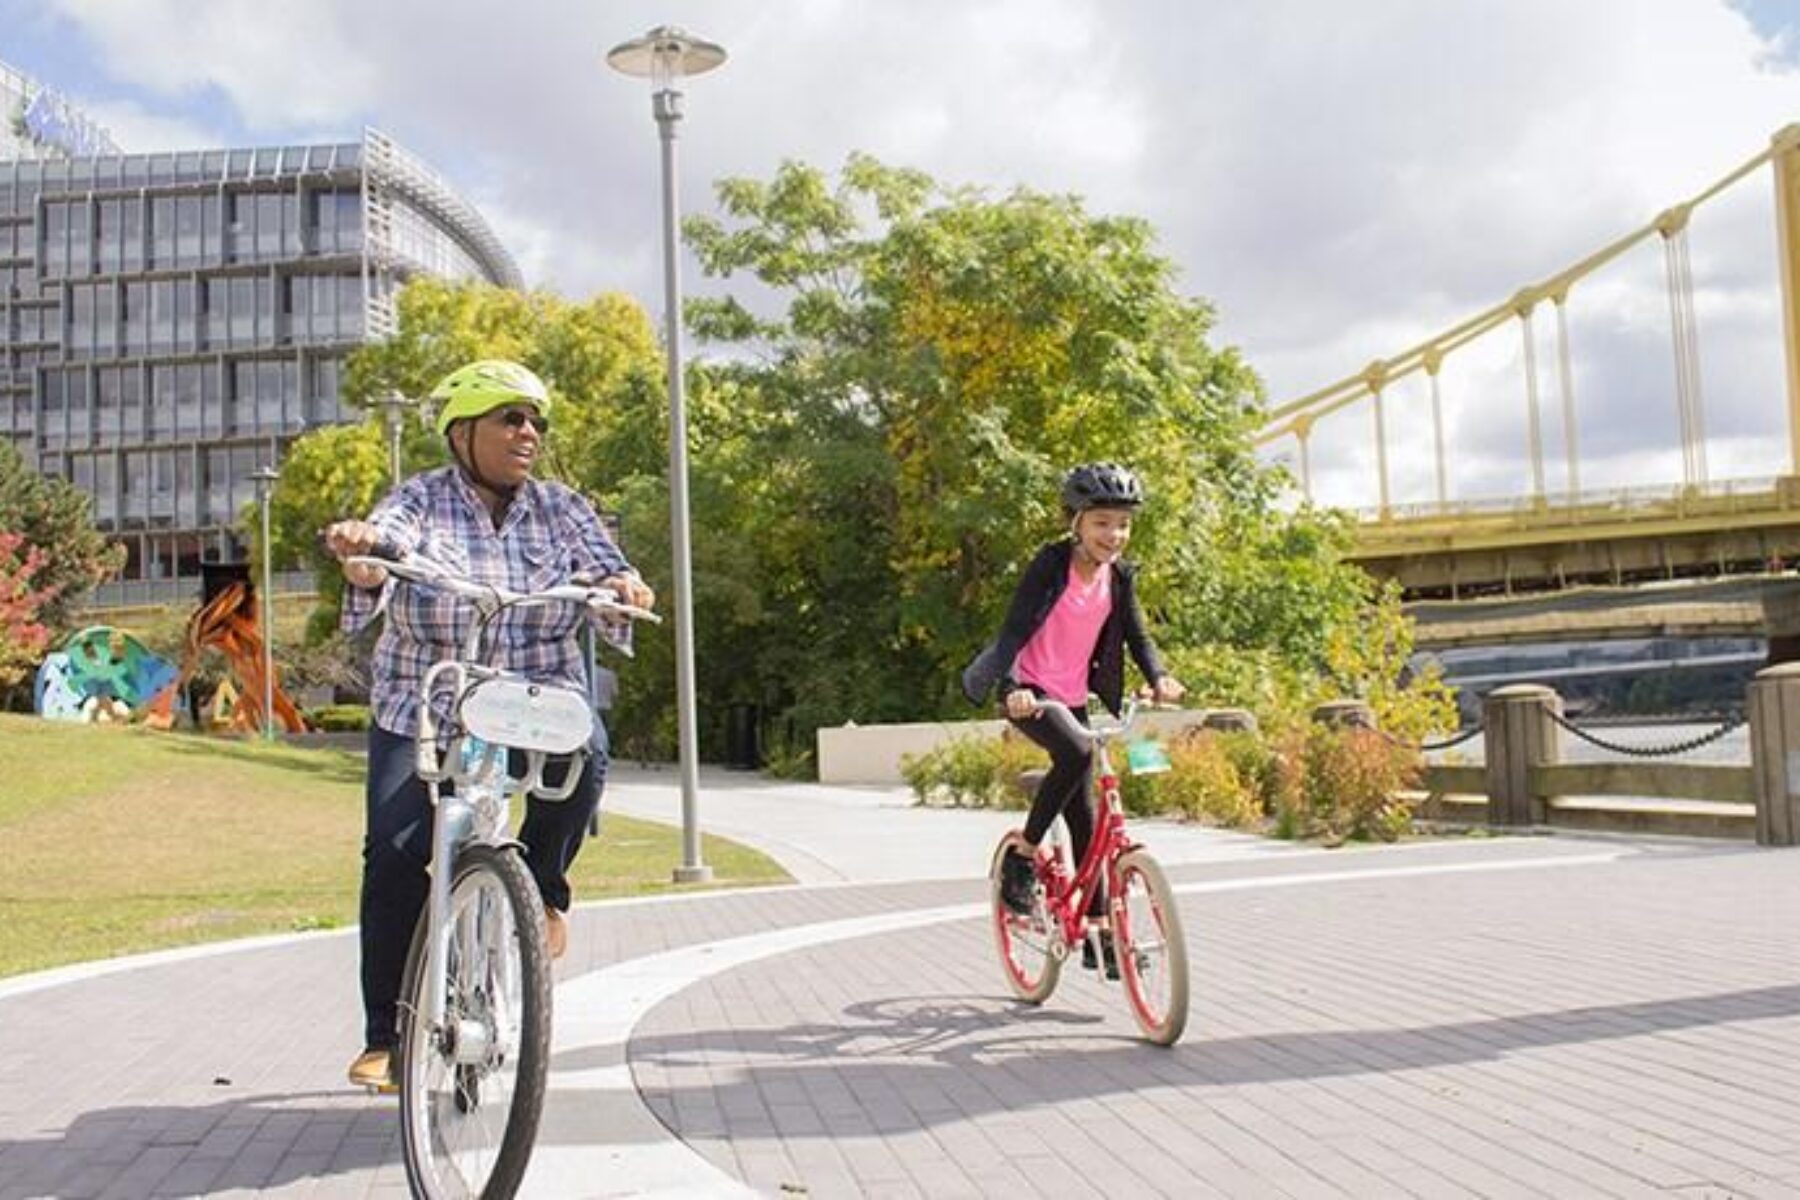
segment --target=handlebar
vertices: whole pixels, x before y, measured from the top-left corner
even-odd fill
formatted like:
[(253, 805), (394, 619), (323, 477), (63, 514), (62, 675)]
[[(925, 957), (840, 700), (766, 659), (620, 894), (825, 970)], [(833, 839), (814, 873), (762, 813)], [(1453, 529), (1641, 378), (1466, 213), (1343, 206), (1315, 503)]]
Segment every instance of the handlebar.
[(1069, 705), (1057, 700), (1045, 698), (1037, 701), (1035, 715), (1049, 720), (1067, 734), (1080, 740), (1098, 744), (1127, 735), (1134, 724), (1139, 712), (1146, 708), (1175, 711), (1179, 706), (1152, 703), (1132, 696), (1126, 699), (1122, 715), (1115, 721), (1086, 726), (1076, 719)]
[(420, 555), (400, 553), (390, 545), (378, 545), (374, 554), (347, 557), (344, 564), (379, 567), (410, 583), (436, 588), (470, 600), (486, 613), (509, 607), (556, 603), (571, 603), (585, 606), (597, 615), (660, 623), (662, 618), (649, 610), (622, 603), (612, 589), (593, 585), (563, 584), (539, 592), (521, 593), (495, 585), (480, 583), (452, 573), (442, 565)]

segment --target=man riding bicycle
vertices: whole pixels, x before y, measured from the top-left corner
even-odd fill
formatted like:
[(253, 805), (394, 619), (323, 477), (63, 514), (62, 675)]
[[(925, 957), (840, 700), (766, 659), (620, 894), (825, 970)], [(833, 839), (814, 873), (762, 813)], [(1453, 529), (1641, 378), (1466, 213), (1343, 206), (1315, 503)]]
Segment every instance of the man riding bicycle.
[[(525, 593), (577, 581), (611, 587), (626, 604), (651, 609), (655, 595), (631, 567), (586, 499), (563, 484), (537, 480), (531, 475), (549, 428), (551, 397), (541, 379), (518, 363), (485, 359), (450, 373), (431, 393), (454, 465), (419, 474), (397, 486), (364, 521), (340, 521), (325, 531), (326, 545), (340, 559), (370, 554), (378, 545), (434, 560), (471, 579)], [(360, 907), (364, 1048), (348, 1069), (351, 1083), (375, 1087), (389, 1083), (397, 1037), (397, 1002), (408, 949), (427, 895), (433, 817), (427, 790), (415, 774), (420, 680), (431, 664), (458, 653), (475, 615), (467, 604), (439, 591), (390, 586), (383, 568), (348, 563), (341, 628), (355, 633), (384, 611), (387, 619), (373, 654), (363, 876)], [(526, 860), (546, 906), (548, 943), (553, 958), (565, 951), (571, 894), (566, 874), (598, 802), (607, 761), (605, 727), (596, 719), (592, 749), (572, 796), (558, 803), (530, 797), (520, 833)], [(577, 638), (585, 616), (563, 605), (514, 609), (495, 620), (490, 662), (536, 681), (584, 688), (585, 656)], [(545, 782), (555, 788), (566, 781), (566, 761), (547, 767)]]

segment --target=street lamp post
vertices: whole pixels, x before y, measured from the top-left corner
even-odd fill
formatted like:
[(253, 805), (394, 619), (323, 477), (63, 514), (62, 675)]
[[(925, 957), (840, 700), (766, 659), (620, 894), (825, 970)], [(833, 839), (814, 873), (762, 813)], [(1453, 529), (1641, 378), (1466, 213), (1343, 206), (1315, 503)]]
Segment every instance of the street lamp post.
[(265, 742), (274, 739), (273, 686), (273, 659), (272, 560), (270, 502), (273, 486), (280, 476), (272, 464), (261, 467), (249, 477), (254, 481), (261, 516), (263, 687), (263, 714), (262, 731)]
[(377, 402), (383, 410), (386, 430), (389, 436), (390, 468), (392, 486), (397, 487), (402, 481), (401, 452), (404, 409), (411, 403), (404, 394), (397, 390), (390, 389), (382, 393)]
[(608, 64), (625, 74), (651, 79), (653, 108), (661, 143), (663, 262), (665, 281), (665, 335), (670, 409), (672, 537), (675, 592), (678, 728), (683, 831), (683, 863), (673, 872), (676, 882), (702, 882), (712, 879), (712, 869), (702, 863), (698, 814), (697, 731), (686, 425), (680, 345), (681, 311), (677, 233), (676, 123), (681, 119), (681, 93), (675, 88), (681, 77), (701, 74), (722, 64), (727, 57), (724, 48), (667, 25), (616, 46), (606, 54)]

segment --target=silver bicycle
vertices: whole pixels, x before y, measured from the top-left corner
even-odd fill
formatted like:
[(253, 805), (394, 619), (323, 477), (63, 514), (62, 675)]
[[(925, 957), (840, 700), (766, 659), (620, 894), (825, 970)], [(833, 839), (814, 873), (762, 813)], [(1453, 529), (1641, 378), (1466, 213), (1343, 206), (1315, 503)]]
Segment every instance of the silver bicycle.
[[(429, 898), (409, 951), (400, 1002), (399, 1086), (405, 1169), (414, 1196), (434, 1198), (509, 1198), (516, 1192), (532, 1152), (545, 1094), (551, 1030), (551, 967), (541, 895), (510, 830), (510, 800), (519, 794), (564, 801), (575, 791), (586, 758), (595, 718), (584, 692), (534, 682), (483, 662), (483, 637), (500, 612), (530, 605), (576, 605), (604, 621), (660, 620), (645, 610), (622, 604), (609, 589), (570, 584), (526, 594), (468, 580), (423, 557), (378, 554), (346, 561), (381, 567), (406, 584), (437, 589), (469, 601), (477, 612), (461, 654), (430, 667), (422, 680), (416, 773), (427, 787), (435, 814)], [(547, 786), (543, 772), (551, 756), (566, 756), (567, 772), (559, 787)], [(432, 700), (446, 697), (448, 718), (442, 730)]]

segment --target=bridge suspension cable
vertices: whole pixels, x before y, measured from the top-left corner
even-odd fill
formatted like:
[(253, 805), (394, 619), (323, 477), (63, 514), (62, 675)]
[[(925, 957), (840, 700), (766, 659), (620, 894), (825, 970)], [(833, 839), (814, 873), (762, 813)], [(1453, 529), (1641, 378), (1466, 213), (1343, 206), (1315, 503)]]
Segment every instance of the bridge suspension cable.
[[(1375, 410), (1377, 464), (1384, 512), (1391, 502), (1385, 433), (1385, 393), (1393, 383), (1422, 370), (1430, 380), (1439, 503), (1448, 503), (1442, 418), (1441, 366), (1449, 355), (1516, 317), (1523, 322), (1527, 379), (1528, 435), (1531, 442), (1534, 497), (1545, 495), (1535, 342), (1531, 313), (1541, 299), (1550, 299), (1556, 307), (1558, 393), (1563, 420), (1569, 496), (1579, 493), (1579, 466), (1566, 305), (1571, 287), (1654, 235), (1663, 238), (1676, 364), (1677, 411), (1683, 447), (1684, 483), (1697, 486), (1707, 481), (1704, 425), (1692, 276), (1686, 232), (1690, 213), (1772, 159), (1778, 164), (1777, 186), (1782, 225), (1784, 262), (1789, 254), (1788, 209), (1800, 202), (1800, 185), (1800, 125), (1792, 125), (1773, 136), (1769, 147), (1731, 170), (1702, 191), (1549, 277), (1389, 358), (1377, 360), (1361, 371), (1269, 410), (1254, 443), (1261, 447), (1291, 434), (1299, 443), (1304, 491), (1311, 498), (1312, 475), (1309, 438), (1319, 419), (1351, 404), (1370, 398)], [(1788, 295), (1790, 284), (1784, 277), (1783, 299), (1789, 303), (1791, 432), (1796, 472), (1800, 472), (1800, 301)]]
[(1537, 298), (1527, 293), (1523, 294), (1516, 308), (1522, 328), (1527, 409), (1527, 436), (1532, 475), (1531, 499), (1538, 500), (1545, 496), (1544, 469), (1533, 315)]
[[(1558, 367), (1559, 392), (1563, 418), (1566, 458), (1566, 491), (1569, 503), (1573, 504), (1580, 492), (1573, 382), (1566, 310), (1569, 286), (1565, 283), (1551, 294), (1557, 317)], [(1445, 498), (1440, 497), (1440, 503), (1447, 503)]]
[(1707, 475), (1697, 324), (1694, 307), (1692, 274), (1688, 246), (1688, 228), (1691, 206), (1679, 205), (1660, 216), (1655, 225), (1663, 240), (1666, 285), (1670, 307), (1677, 411), (1683, 454), (1683, 484), (1690, 487), (1706, 483)]

